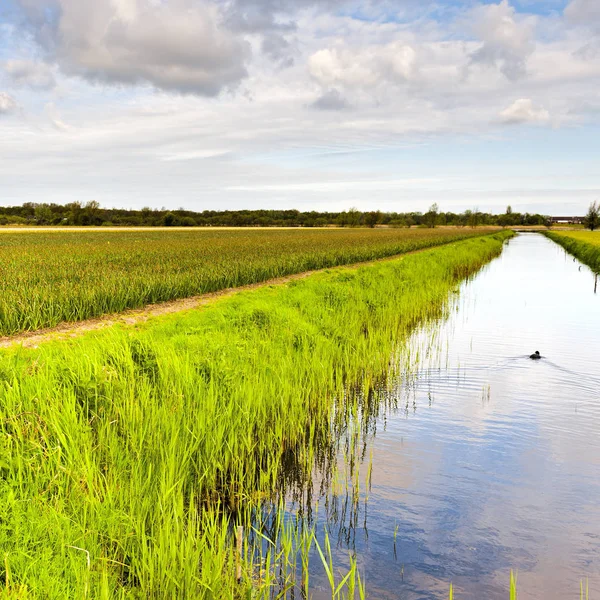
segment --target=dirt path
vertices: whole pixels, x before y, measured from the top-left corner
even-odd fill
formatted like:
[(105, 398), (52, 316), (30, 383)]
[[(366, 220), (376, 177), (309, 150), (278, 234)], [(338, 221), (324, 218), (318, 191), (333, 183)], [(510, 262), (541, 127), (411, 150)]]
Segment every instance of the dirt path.
[(274, 285), (282, 285), (292, 281), (303, 279), (313, 274), (329, 270), (341, 268), (354, 268), (398, 259), (432, 248), (424, 248), (417, 250), (376, 260), (350, 264), (299, 273), (233, 288), (228, 288), (218, 291), (181, 299), (149, 305), (139, 309), (133, 309), (114, 314), (105, 315), (95, 318), (77, 322), (64, 322), (54, 327), (22, 333), (6, 337), (0, 337), (0, 349), (18, 345), (25, 347), (34, 348), (45, 341), (70, 338), (79, 336), (89, 331), (98, 330), (118, 324), (132, 325), (143, 322), (153, 317), (196, 309), (210, 304), (219, 298), (228, 297), (243, 291)]

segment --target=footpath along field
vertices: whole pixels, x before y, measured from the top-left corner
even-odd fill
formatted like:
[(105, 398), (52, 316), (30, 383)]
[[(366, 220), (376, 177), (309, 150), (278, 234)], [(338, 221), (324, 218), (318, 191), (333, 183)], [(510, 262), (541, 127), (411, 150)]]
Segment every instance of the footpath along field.
[(565, 248), (571, 254), (590, 267), (595, 273), (600, 273), (600, 231), (574, 231), (572, 232), (544, 232), (547, 237)]
[[(359, 403), (371, 401), (345, 392), (358, 384), (368, 386), (387, 372), (393, 354), (415, 325), (443, 315), (458, 284), (502, 252), (503, 242), (513, 234), (508, 231), (450, 244), (386, 262), (326, 271), (281, 286), (265, 287), (224, 298), (205, 309), (156, 318), (135, 327), (115, 327), (67, 341), (50, 341), (35, 349), (13, 348), (0, 351), (0, 555), (4, 597), (26, 599), (111, 598), (270, 598), (274, 589), (309, 588), (308, 555), (315, 539), (279, 519), (263, 530), (259, 516), (266, 502), (286, 492), (282, 472), (293, 472), (298, 481), (307, 478), (329, 440), (336, 438), (334, 424), (365, 412)], [(361, 585), (353, 558), (344, 582), (333, 572), (330, 581), (351, 598)], [(245, 560), (238, 562), (232, 530), (240, 524), (249, 534), (241, 551)]]
[(272, 230), (104, 231), (0, 232), (0, 337), (54, 326), (65, 321), (79, 321), (163, 301), (167, 301), (239, 286), (306, 271), (387, 257), (466, 238), (490, 233), (490, 229), (440, 229), (338, 230)]

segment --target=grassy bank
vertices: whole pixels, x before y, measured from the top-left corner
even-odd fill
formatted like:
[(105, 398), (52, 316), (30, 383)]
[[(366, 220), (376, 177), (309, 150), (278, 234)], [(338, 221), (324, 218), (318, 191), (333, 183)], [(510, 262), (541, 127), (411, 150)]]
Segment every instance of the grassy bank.
[(0, 336), (54, 326), (64, 321), (78, 321), (162, 301), (166, 301), (262, 281), (299, 272), (387, 257), (470, 237), (485, 235), (490, 229), (461, 229), (317, 230), (263, 230), (103, 231), (0, 232)]
[(571, 254), (590, 267), (595, 273), (600, 273), (600, 232), (581, 231), (577, 232), (560, 233), (556, 232), (545, 232), (546, 236), (563, 247)]
[[(35, 350), (15, 349), (0, 351), (0, 538), (2, 597), (27, 598), (235, 598), (266, 597), (275, 587), (308, 586), (308, 580), (294, 581), (296, 567), (302, 568), (315, 539), (282, 519), (263, 527), (259, 518), (261, 505), (285, 489), (282, 472), (293, 473), (298, 482), (308, 475), (337, 417), (358, 412), (356, 396), (343, 394), (351, 384), (368, 384), (387, 370), (394, 348), (417, 323), (443, 315), (451, 290), (499, 253), (510, 231), (468, 240), (380, 264), (325, 272), (285, 286), (258, 289), (219, 301), (207, 309), (156, 319), (134, 328), (114, 328), (66, 342), (50, 342)], [(248, 532), (253, 521), (257, 529), (243, 545), (242, 581), (238, 585), (232, 526), (243, 525)], [(350, 559), (349, 576), (342, 588), (351, 595), (358, 584), (356, 565)], [(321, 549), (327, 565), (327, 545)], [(332, 572), (333, 587), (340, 583)]]

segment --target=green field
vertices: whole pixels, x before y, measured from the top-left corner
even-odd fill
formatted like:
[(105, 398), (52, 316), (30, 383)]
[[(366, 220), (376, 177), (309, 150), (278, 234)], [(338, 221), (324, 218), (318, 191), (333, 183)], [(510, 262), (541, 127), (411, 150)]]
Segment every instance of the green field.
[(162, 301), (177, 299), (265, 280), (294, 273), (391, 256), (460, 239), (489, 233), (489, 229), (438, 229), (247, 230), (125, 231), (66, 231), (26, 232), (0, 231), (0, 336), (52, 326), (64, 321), (78, 321)]
[(600, 273), (600, 231), (576, 231), (563, 233), (555, 232), (546, 232), (545, 235), (550, 239), (561, 245), (571, 254), (590, 267), (595, 273)]
[[(35, 349), (13, 348), (0, 351), (0, 574), (2, 598), (36, 599), (267, 598), (275, 586), (309, 587), (308, 579), (294, 580), (299, 570), (306, 576), (306, 557), (314, 538), (279, 520), (267, 531), (258, 525), (264, 503), (285, 492), (284, 470), (299, 482), (308, 477), (330, 439), (336, 439), (335, 424), (364, 410), (371, 397), (344, 393), (358, 384), (368, 387), (387, 371), (393, 353), (416, 325), (443, 315), (457, 284), (500, 253), (508, 231), (366, 266), (331, 270), (283, 285), (242, 292), (204, 309), (157, 318), (135, 327), (114, 327), (67, 341), (50, 341)], [(281, 250), (266, 250), (269, 267), (262, 267), (261, 276), (280, 274), (307, 260), (341, 259), (359, 248), (369, 256), (440, 240), (439, 234), (421, 233), (408, 241), (393, 234), (372, 238), (370, 232), (344, 232), (341, 238), (308, 234), (283, 260)], [(231, 265), (260, 265), (260, 252), (251, 252), (252, 243), (283, 238), (245, 232), (235, 241), (250, 252), (249, 262), (237, 262), (225, 243), (227, 284), (239, 283)], [(242, 581), (237, 583), (232, 526), (259, 527), (243, 548)], [(90, 252), (97, 268), (106, 252), (95, 248), (101, 238), (76, 237), (74, 265)], [(182, 247), (198, 238), (157, 237), (163, 252), (171, 244), (190, 261), (201, 264), (192, 247), (188, 255)], [(135, 261), (138, 280), (149, 271), (142, 265), (149, 239), (141, 235)], [(360, 583), (352, 558), (343, 591), (351, 597)], [(211, 265), (216, 259), (212, 245), (225, 242), (216, 233), (202, 238)], [(323, 241), (329, 249), (309, 256), (309, 242)], [(56, 252), (64, 262), (69, 254), (61, 235)], [(51, 261), (52, 251), (44, 243), (40, 266)], [(128, 234), (128, 247), (136, 249), (136, 234)], [(124, 260), (122, 247), (110, 260)], [(332, 574), (332, 586), (341, 584), (337, 575)], [(321, 549), (327, 564), (327, 544)], [(148, 264), (160, 257), (157, 249)], [(31, 249), (31, 237), (22, 241)], [(122, 273), (115, 281), (123, 285)]]

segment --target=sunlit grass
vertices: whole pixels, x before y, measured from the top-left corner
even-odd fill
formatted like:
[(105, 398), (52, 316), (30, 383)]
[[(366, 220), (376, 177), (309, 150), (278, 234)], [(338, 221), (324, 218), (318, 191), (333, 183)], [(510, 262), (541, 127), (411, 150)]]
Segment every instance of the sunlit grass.
[[(287, 520), (282, 510), (268, 523), (263, 519), (264, 507), (285, 493), (284, 471), (300, 483), (311, 476), (315, 462), (339, 422), (360, 412), (355, 395), (345, 393), (352, 385), (368, 385), (387, 370), (395, 348), (420, 323), (443, 316), (456, 285), (498, 254), (510, 232), (455, 243), (368, 267), (333, 269), (287, 285), (262, 288), (222, 300), (207, 309), (155, 319), (136, 327), (116, 327), (68, 341), (53, 341), (34, 349), (0, 350), (0, 557), (0, 579), (9, 582), (3, 593), (34, 599), (93, 598), (284, 598), (287, 590), (309, 589), (308, 554), (319, 554), (333, 597), (364, 597), (364, 579), (353, 556), (345, 573), (334, 572), (327, 538), (320, 544), (301, 520)], [(240, 558), (234, 532), (241, 525), (247, 533)], [(352, 485), (361, 488), (357, 475)]]
[(587, 265), (597, 273), (600, 273), (600, 231), (578, 231), (576, 232), (545, 232), (546, 236), (562, 246), (571, 254)]

